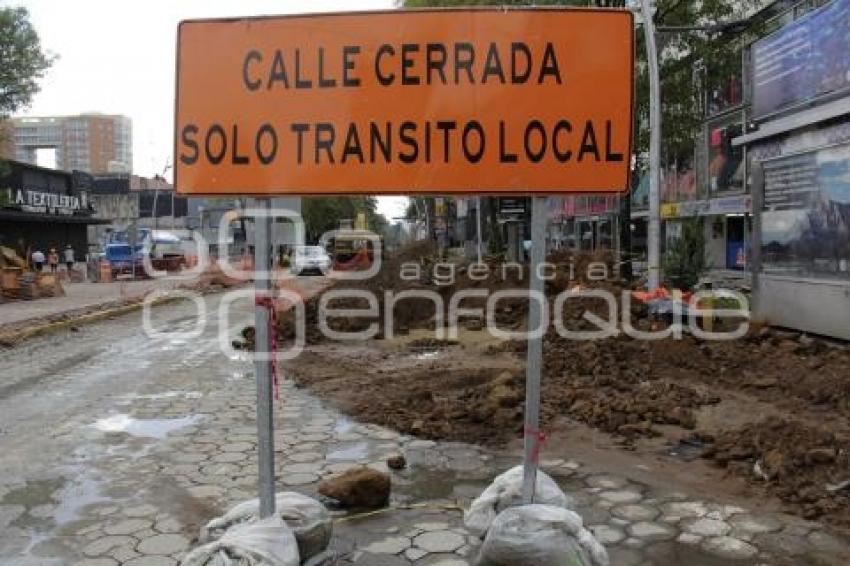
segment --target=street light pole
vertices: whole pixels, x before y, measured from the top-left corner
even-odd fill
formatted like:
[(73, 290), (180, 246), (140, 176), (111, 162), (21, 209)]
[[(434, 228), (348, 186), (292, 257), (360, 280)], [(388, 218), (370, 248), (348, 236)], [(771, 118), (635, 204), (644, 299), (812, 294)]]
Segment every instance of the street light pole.
[(652, 290), (659, 287), (660, 281), (660, 149), (661, 135), (660, 90), (658, 59), (654, 26), (650, 0), (641, 0), (641, 8), (646, 44), (649, 75), (650, 99), (650, 157), (649, 217), (648, 236), (648, 289)]

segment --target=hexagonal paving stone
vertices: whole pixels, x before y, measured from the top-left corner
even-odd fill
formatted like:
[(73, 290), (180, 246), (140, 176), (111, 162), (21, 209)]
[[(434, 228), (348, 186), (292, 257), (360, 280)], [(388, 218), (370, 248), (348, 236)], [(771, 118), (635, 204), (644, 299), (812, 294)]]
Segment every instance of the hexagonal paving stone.
[(248, 456), (243, 452), (222, 452), (211, 457), (209, 461), (216, 463), (236, 463), (244, 461)]
[(693, 518), (683, 521), (680, 526), (684, 531), (698, 536), (707, 537), (717, 537), (727, 535), (731, 530), (731, 526), (727, 523), (723, 521), (713, 519), (707, 518)]
[(316, 474), (322, 469), (323, 463), (321, 462), (307, 462), (303, 463), (296, 463), (284, 465), (281, 470), (285, 474), (294, 474), (303, 473)]
[(94, 557), (106, 554), (113, 549), (128, 543), (133, 544), (137, 540), (129, 536), (121, 535), (116, 536), (106, 536), (96, 539), (87, 545), (82, 550), (83, 554), (90, 557)]
[(320, 479), (318, 475), (305, 473), (294, 473), (292, 474), (283, 474), (279, 480), (284, 484), (290, 486), (297, 486), (310, 484), (316, 482)]
[(418, 547), (430, 553), (449, 552), (453, 552), (465, 544), (465, 538), (459, 534), (449, 531), (433, 531), (421, 534), (413, 539), (413, 544)]
[(297, 463), (310, 462), (317, 461), (322, 459), (322, 454), (315, 452), (297, 452), (292, 454), (287, 458), (290, 460)]
[(667, 525), (653, 522), (644, 521), (633, 524), (627, 527), (629, 534), (634, 537), (644, 540), (653, 541), (668, 540), (674, 538), (678, 534), (676, 530)]
[(629, 482), (624, 478), (602, 474), (588, 477), (585, 481), (590, 487), (601, 488), (607, 490), (618, 490), (624, 488)]
[(111, 558), (98, 558), (96, 559), (87, 559), (80, 561), (74, 563), (73, 566), (118, 566), (119, 563), (115, 560)]
[(665, 516), (669, 516), (681, 518), (698, 517), (704, 517), (708, 512), (708, 510), (703, 502), (671, 502), (660, 506)]
[(107, 524), (104, 528), (104, 532), (108, 535), (127, 535), (151, 526), (152, 521), (143, 519), (134, 518), (120, 521), (116, 523)]
[(651, 521), (657, 518), (660, 514), (660, 510), (654, 507), (648, 505), (634, 504), (616, 506), (611, 509), (611, 515), (630, 522), (645, 521)]
[(122, 512), (125, 516), (134, 518), (150, 516), (156, 514), (158, 510), (155, 506), (148, 504), (144, 504), (126, 508)]
[(189, 545), (189, 541), (183, 536), (176, 534), (158, 534), (140, 542), (136, 548), (138, 552), (147, 555), (170, 555), (187, 549)]
[(376, 541), (373, 542), (361, 549), (362, 551), (374, 554), (390, 554), (394, 555), (402, 552), (411, 546), (411, 540), (405, 537), (388, 537), (388, 538)]
[(140, 556), (142, 557), (135, 558), (127, 562), (125, 562), (123, 566), (174, 566), (178, 564), (177, 560), (170, 557), (162, 556)]
[(779, 520), (773, 517), (765, 516), (758, 516), (747, 514), (739, 514), (731, 516), (728, 523), (737, 531), (751, 535), (765, 533), (775, 532), (781, 530), (783, 525)]
[(422, 558), (428, 554), (427, 552), (419, 548), (411, 547), (404, 551), (404, 554), (406, 558), (412, 561), (416, 561)]
[(413, 525), (413, 528), (428, 532), (432, 531), (449, 530), (450, 526), (447, 522), (423, 522), (421, 523), (417, 523)]
[(588, 527), (598, 541), (605, 545), (614, 545), (625, 539), (625, 533), (619, 529), (606, 525), (593, 525)]
[(676, 539), (677, 542), (681, 544), (691, 545), (695, 545), (699, 543), (703, 540), (703, 537), (696, 535), (688, 533), (681, 533)]
[(632, 490), (614, 490), (610, 491), (600, 492), (599, 497), (603, 500), (613, 504), (626, 504), (639, 502), (642, 498), (641, 494)]
[(732, 537), (724, 536), (705, 539), (700, 547), (705, 551), (722, 558), (732, 560), (741, 560), (754, 557), (758, 554), (758, 549), (748, 543)]

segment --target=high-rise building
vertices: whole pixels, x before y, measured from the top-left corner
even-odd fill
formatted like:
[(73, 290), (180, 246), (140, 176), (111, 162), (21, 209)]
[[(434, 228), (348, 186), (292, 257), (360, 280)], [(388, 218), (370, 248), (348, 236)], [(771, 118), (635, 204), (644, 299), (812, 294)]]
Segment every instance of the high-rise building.
[(66, 170), (79, 170), (93, 173), (114, 172), (132, 172), (132, 123), (129, 117), (118, 115), (106, 115), (93, 113), (71, 116), (12, 118), (11, 123), (14, 129), (15, 153), (17, 160), (37, 165), (37, 150), (52, 147), (55, 151), (55, 168)]

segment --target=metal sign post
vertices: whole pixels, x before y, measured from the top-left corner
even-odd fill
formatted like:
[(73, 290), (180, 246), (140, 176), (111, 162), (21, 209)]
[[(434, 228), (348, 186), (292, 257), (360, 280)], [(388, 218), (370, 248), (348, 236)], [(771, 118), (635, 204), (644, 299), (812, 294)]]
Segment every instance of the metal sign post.
[[(529, 336), (527, 352), (526, 399), (525, 409), (523, 503), (528, 504), (533, 502), (540, 449), (542, 440), (539, 423), (540, 391), (543, 349), (543, 337)], [(529, 288), (532, 294), (542, 294), (544, 290), (544, 283), (537, 268), (545, 261), (546, 197), (532, 197), (532, 242), (530, 262)], [(529, 306), (528, 325), (529, 332), (539, 328), (542, 315), (540, 302), (531, 297)]]
[(277, 338), (270, 330), (271, 310), (274, 307), (270, 297), (270, 278), (265, 275), (271, 270), (270, 245), (271, 218), (269, 214), (270, 208), (270, 198), (257, 198), (255, 207), (267, 211), (266, 215), (255, 218), (254, 270), (260, 275), (255, 277), (255, 336), (256, 352), (255, 369), (257, 392), (258, 457), (260, 517), (264, 518), (273, 515), (275, 511), (274, 459), (272, 369), (271, 352), (271, 341)]
[(476, 205), (477, 237), (477, 263), (480, 264), (482, 263), (482, 242), (481, 219), (481, 197), (477, 195), (476, 200)]

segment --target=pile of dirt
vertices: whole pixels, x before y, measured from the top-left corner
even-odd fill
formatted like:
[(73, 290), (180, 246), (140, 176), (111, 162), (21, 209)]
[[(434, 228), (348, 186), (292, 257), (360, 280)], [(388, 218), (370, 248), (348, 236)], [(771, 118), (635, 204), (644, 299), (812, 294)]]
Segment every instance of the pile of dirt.
[[(624, 437), (625, 442), (658, 434), (657, 425), (673, 425), (694, 434), (703, 442), (714, 443), (707, 456), (733, 473), (752, 480), (756, 461), (767, 478), (766, 488), (809, 518), (827, 514), (850, 525), (850, 512), (845, 505), (848, 492), (828, 493), (825, 486), (850, 480), (846, 448), (850, 433), (850, 351), (802, 336), (793, 339), (790, 334), (757, 328), (741, 341), (703, 341), (686, 334), (681, 340), (641, 341), (622, 336), (591, 342), (568, 341), (550, 333), (545, 342), (542, 414), (545, 425), (564, 414), (598, 429)], [(740, 419), (757, 421), (738, 426), (713, 423), (707, 428), (699, 424), (700, 410), (732, 397), (753, 408), (753, 413)], [(762, 417), (769, 413), (796, 415), (795, 422)]]
[(840, 520), (845, 526), (850, 525), (850, 456), (847, 448), (850, 443), (848, 434), (789, 419), (773, 417), (734, 430), (721, 432), (714, 440), (714, 445), (703, 455), (736, 474), (743, 476), (789, 503), (799, 506), (802, 510), (804, 517), (812, 519), (824, 515), (830, 515)]
[[(544, 369), (541, 398), (541, 427), (550, 431), (565, 415), (614, 436), (624, 445), (637, 445), (641, 438), (693, 436), (713, 446), (706, 456), (728, 471), (756, 481), (810, 518), (825, 514), (850, 524), (847, 502), (850, 476), (845, 445), (850, 437), (850, 351), (800, 334), (755, 327), (742, 340), (706, 342), (686, 332), (681, 339), (635, 340), (624, 333), (620, 319), (616, 336), (588, 341), (568, 340), (550, 329), (544, 340)], [(493, 359), (512, 359), (520, 369), (527, 346), (523, 340), (484, 345), (480, 352), (463, 351), (467, 366), (459, 369), (442, 362), (364, 372), (365, 362), (323, 373), (295, 373), (298, 382), (333, 400), (346, 413), (420, 437), (498, 445), (522, 436), (524, 371), (495, 369)], [(381, 324), (384, 320), (383, 292), (413, 289), (436, 290), (447, 301), (452, 294), (465, 289), (524, 289), (528, 272), (493, 264), (483, 280), (461, 265), (449, 284), (433, 276), (434, 250), (422, 244), (388, 260), (377, 277), (360, 282), (343, 282), (336, 286), (371, 290), (379, 299)], [(560, 292), (577, 288), (605, 289), (618, 298), (630, 289), (620, 281), (592, 278), (591, 264), (611, 266), (611, 257), (555, 252), (549, 258), (556, 266), (555, 277), (545, 283), (550, 302)], [(562, 322), (568, 330), (598, 331), (585, 313), (609, 320), (608, 305), (603, 299), (583, 297), (565, 301)], [(394, 330), (433, 329), (437, 321), (432, 301), (401, 300), (395, 307)], [(495, 315), (501, 329), (521, 328), (526, 322), (528, 303), (524, 297), (501, 300)], [(642, 302), (630, 301), (631, 325), (646, 332), (655, 326)], [(429, 339), (415, 342), (408, 348), (448, 350), (447, 361), (464, 347)], [(705, 416), (726, 410), (730, 403), (753, 409), (751, 414), (738, 415), (734, 424)], [(329, 324), (337, 330), (362, 330), (375, 320), (338, 317)], [(317, 298), (307, 308), (308, 342), (319, 343), (325, 340), (315, 329)], [(292, 314), (283, 314), (278, 338), (286, 341), (294, 335)], [(403, 262), (421, 265), (420, 278), (403, 279), (398, 276)], [(364, 308), (360, 299), (343, 299), (336, 307)], [(484, 307), (486, 297), (464, 301), (465, 308)], [(765, 416), (794, 414), (795, 421), (765, 420)], [(767, 481), (753, 475), (756, 462)]]
[[(436, 440), (453, 440), (493, 445), (507, 441), (521, 434), (524, 396), (524, 377), (521, 371), (496, 370), (483, 364), (447, 366), (443, 361), (451, 358), (452, 353), (438, 361), (431, 361), (385, 370), (386, 362), (374, 362), (335, 355), (331, 350), (326, 353), (307, 351), (288, 366), (288, 373), (299, 387), (307, 387), (324, 398), (331, 400), (339, 409), (364, 421), (386, 426), (403, 433)], [(461, 346), (445, 346), (462, 350)]]
[[(528, 265), (506, 264), (492, 260), (485, 261), (486, 269), (465, 264), (448, 267), (448, 262), (441, 262), (433, 245), (428, 242), (417, 242), (401, 249), (381, 263), (381, 268), (374, 277), (361, 280), (343, 280), (333, 286), (334, 290), (366, 290), (379, 300), (378, 338), (387, 335), (385, 292), (392, 292), (395, 296), (408, 291), (429, 291), (438, 293), (443, 303), (443, 320), (448, 320), (451, 297), (462, 291), (484, 289), (489, 295), (502, 290), (525, 290), (528, 285)], [(546, 291), (550, 298), (565, 290), (588, 285), (590, 276), (597, 278), (604, 274), (613, 275), (613, 256), (609, 253), (580, 254), (555, 251), (546, 260), (553, 266), (547, 276)], [(402, 333), (419, 328), (434, 329), (438, 318), (434, 300), (422, 297), (404, 297), (395, 302), (392, 315), (393, 333)], [(527, 297), (508, 296), (501, 299), (495, 310), (495, 321), (502, 330), (518, 330), (525, 326), (528, 310)], [(373, 318), (333, 317), (328, 320), (328, 326), (333, 330), (341, 332), (363, 331), (375, 322)], [(319, 296), (306, 302), (307, 343), (317, 343), (323, 339), (317, 329)], [(354, 297), (338, 297), (328, 302), (327, 307), (334, 309), (368, 309), (367, 299)], [(278, 317), (279, 340), (290, 340), (295, 334), (295, 317), (289, 313)], [(624, 287), (622, 283), (610, 280), (604, 281), (592, 281), (593, 287), (611, 290), (617, 297)], [(487, 301), (486, 297), (465, 297), (461, 306), (465, 309), (485, 309)], [(567, 303), (567, 311), (579, 312), (581, 308), (573, 301)], [(601, 310), (605, 305), (603, 301), (590, 299), (594, 309)], [(598, 265), (596, 273), (588, 266)]]

